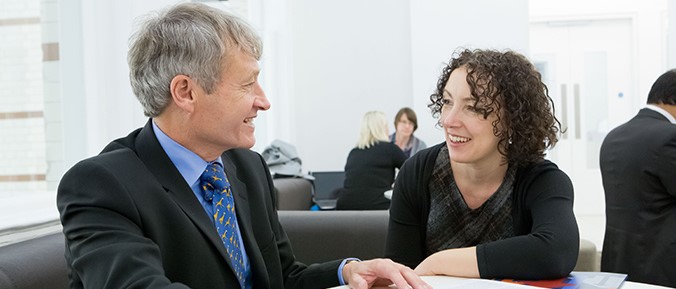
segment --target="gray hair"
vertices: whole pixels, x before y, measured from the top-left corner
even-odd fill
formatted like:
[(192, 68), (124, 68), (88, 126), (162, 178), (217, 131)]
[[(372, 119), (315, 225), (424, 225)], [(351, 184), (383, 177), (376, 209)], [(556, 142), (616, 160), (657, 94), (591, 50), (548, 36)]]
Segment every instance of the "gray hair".
[(386, 116), (383, 112), (379, 111), (369, 111), (364, 115), (361, 127), (360, 135), (359, 140), (357, 144), (357, 148), (362, 149), (366, 149), (376, 144), (377, 142), (382, 141), (389, 142), (388, 129), (388, 122)]
[(156, 117), (164, 110), (171, 100), (170, 83), (175, 76), (182, 74), (191, 77), (208, 93), (212, 93), (221, 78), (223, 71), (222, 63), (227, 56), (237, 49), (260, 60), (262, 52), (262, 41), (252, 27), (237, 16), (201, 3), (182, 3), (150, 17), (142, 23), (140, 28), (130, 39), (130, 47), (127, 58), (130, 71), (129, 75), (133, 91), (143, 107), (145, 116)]

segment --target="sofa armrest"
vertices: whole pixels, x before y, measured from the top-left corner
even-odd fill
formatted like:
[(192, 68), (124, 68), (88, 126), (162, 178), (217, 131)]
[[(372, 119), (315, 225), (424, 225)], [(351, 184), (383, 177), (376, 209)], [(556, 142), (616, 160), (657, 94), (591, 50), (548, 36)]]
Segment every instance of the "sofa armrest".
[(288, 236), (298, 261), (308, 264), (352, 257), (363, 259), (382, 258), (384, 254), (389, 218), (389, 210), (379, 211), (278, 211), (279, 219), (281, 224)]
[(312, 197), (312, 183), (308, 180), (301, 178), (278, 178), (273, 180), (276, 196), (276, 206), (278, 210), (309, 210), (313, 204)]
[(589, 240), (581, 239), (580, 242), (580, 246), (578, 258), (574, 271), (592, 271), (596, 272), (600, 271), (600, 266), (599, 262), (598, 255), (595, 244)]
[(59, 233), (52, 234), (0, 247), (0, 288), (31, 289), (42, 289), (46, 288), (57, 289), (68, 289), (68, 270), (64, 255), (65, 249), (65, 242), (63, 234)]

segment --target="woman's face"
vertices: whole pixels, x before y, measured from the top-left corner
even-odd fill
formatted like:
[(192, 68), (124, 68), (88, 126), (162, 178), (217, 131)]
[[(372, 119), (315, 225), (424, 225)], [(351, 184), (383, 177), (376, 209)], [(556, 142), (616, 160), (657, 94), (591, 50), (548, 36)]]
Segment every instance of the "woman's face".
[(402, 114), (399, 120), (397, 121), (396, 130), (397, 135), (400, 135), (405, 137), (409, 137), (413, 134), (414, 130), (414, 124), (407, 118), (406, 114)]
[(497, 118), (493, 112), (484, 120), (483, 114), (474, 109), (474, 101), (471, 95), (469, 85), (466, 80), (467, 72), (466, 67), (459, 67), (452, 72), (445, 86), (442, 101), (443, 103), (440, 120), (444, 130), (446, 142), (452, 162), (470, 164), (494, 163), (499, 165), (504, 157), (498, 152), (498, 139), (493, 132), (493, 123)]

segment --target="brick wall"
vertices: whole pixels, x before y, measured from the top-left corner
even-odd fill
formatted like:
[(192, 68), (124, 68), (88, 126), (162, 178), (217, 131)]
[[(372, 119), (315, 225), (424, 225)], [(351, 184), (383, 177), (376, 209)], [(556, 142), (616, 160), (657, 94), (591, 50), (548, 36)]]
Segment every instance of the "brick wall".
[(45, 136), (44, 138), (46, 169), (46, 186), (48, 190), (56, 190), (59, 181), (64, 171), (63, 135), (59, 62), (59, 45), (58, 0), (41, 0), (41, 8), (42, 48), (42, 62), (44, 117)]
[(47, 189), (45, 178), (47, 169), (46, 157), (44, 112), (45, 104), (43, 94), (43, 63), (41, 9), (40, 0), (2, 0), (2, 8), (0, 12), (0, 43), (0, 91), (0, 194), (7, 194), (11, 192), (42, 191)]

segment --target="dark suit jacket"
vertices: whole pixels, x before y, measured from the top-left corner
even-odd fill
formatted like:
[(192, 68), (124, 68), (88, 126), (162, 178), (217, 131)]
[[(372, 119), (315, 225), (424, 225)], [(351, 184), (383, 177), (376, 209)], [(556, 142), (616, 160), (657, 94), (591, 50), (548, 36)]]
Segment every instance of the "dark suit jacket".
[[(57, 203), (66, 240), (66, 257), (70, 270), (71, 288), (202, 288), (206, 289), (225, 288), (238, 288), (238, 282), (227, 261), (225, 250), (212, 223), (190, 188), (161, 147), (153, 132), (150, 120), (145, 127), (111, 143), (97, 156), (81, 161), (65, 174), (58, 188)], [(233, 149), (222, 154), (225, 169), (235, 194), (236, 211), (244, 243), (252, 268), (253, 288), (324, 288), (338, 285), (337, 271), (340, 260), (307, 266), (296, 261), (286, 235), (279, 223), (273, 204), (273, 185), (267, 166), (259, 154), (246, 149)]]
[(602, 255), (601, 269), (605, 271), (627, 273), (629, 280), (676, 287), (676, 125), (670, 123), (664, 116), (650, 109), (642, 109), (633, 119), (611, 131), (606, 137), (602, 145), (600, 155), (600, 164), (606, 199), (606, 229)]

